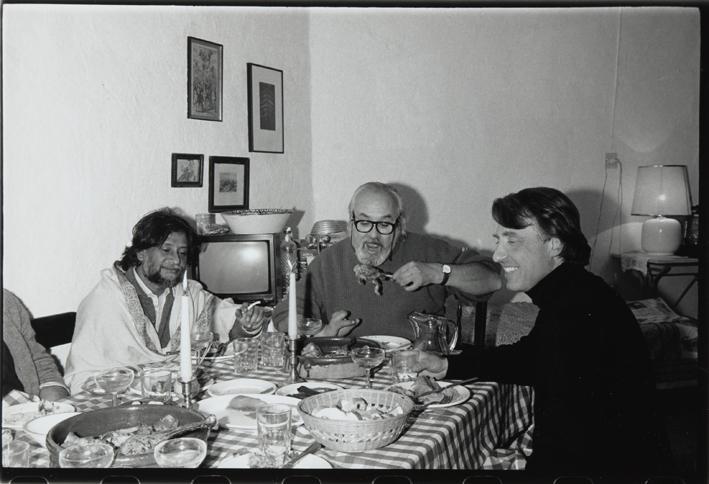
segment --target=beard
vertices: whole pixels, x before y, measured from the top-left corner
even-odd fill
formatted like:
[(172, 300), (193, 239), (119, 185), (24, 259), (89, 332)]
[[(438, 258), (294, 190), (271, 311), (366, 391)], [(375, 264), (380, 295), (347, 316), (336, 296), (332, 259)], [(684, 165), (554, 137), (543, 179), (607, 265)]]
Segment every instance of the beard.
[(391, 253), (391, 248), (387, 249), (379, 243), (379, 250), (373, 253), (373, 252), (367, 249), (364, 241), (362, 241), (355, 249), (356, 256), (360, 264), (365, 264), (377, 267), (378, 266), (384, 263)]
[(160, 269), (158, 268), (157, 270), (149, 274), (146, 274), (146, 278), (151, 282), (162, 287), (171, 288), (177, 285), (180, 281), (181, 270), (179, 274), (171, 279), (162, 276)]

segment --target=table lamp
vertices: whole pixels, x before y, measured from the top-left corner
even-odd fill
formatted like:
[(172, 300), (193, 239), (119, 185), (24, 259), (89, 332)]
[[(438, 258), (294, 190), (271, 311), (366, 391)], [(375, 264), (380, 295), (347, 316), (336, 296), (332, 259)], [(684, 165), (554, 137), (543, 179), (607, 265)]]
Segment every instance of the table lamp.
[(631, 214), (649, 216), (647, 220), (643, 223), (641, 237), (641, 247), (644, 252), (655, 255), (671, 255), (679, 248), (682, 238), (680, 222), (669, 216), (688, 216), (691, 212), (691, 204), (688, 180), (687, 169), (685, 165), (650, 165), (638, 167), (634, 197)]

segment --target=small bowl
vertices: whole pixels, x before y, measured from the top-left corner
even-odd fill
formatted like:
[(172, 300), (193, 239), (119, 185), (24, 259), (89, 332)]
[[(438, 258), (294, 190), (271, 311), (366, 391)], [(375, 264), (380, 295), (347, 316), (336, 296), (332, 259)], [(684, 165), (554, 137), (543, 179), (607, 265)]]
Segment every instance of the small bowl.
[(26, 422), (23, 428), (26, 433), (30, 436), (38, 443), (44, 447), (46, 447), (46, 437), (50, 430), (57, 424), (69, 418), (80, 414), (80, 412), (68, 412), (64, 413), (54, 413), (36, 418)]
[(280, 233), (284, 228), (287, 221), (293, 212), (293, 210), (287, 209), (256, 209), (252, 210), (238, 210), (220, 213), (222, 217), (229, 226), (231, 230), (234, 234), (257, 234)]

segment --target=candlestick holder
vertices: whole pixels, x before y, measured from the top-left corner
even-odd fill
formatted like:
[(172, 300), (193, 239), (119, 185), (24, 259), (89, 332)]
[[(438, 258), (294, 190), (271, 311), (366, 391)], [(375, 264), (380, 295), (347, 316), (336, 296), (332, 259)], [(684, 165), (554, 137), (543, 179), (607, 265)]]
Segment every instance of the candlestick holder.
[(288, 338), (290, 358), (289, 365), (290, 363), (290, 373), (289, 382), (294, 383), (304, 381), (298, 374), (297, 369), (297, 348), (299, 337), (293, 338)]
[(198, 382), (196, 378), (192, 378), (191, 380), (187, 381), (180, 380), (182, 397), (183, 397), (182, 401), (180, 405), (185, 408), (190, 409), (194, 408), (196, 405), (196, 403), (192, 397), (193, 393), (192, 389)]

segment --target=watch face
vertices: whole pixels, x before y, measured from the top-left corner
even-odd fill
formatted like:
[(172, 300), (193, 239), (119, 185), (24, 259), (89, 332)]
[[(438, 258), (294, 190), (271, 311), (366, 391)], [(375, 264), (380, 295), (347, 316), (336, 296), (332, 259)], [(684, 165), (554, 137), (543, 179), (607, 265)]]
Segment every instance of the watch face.
[(449, 265), (445, 264), (443, 264), (442, 267), (442, 272), (445, 274), (450, 274), (451, 272), (451, 268)]

